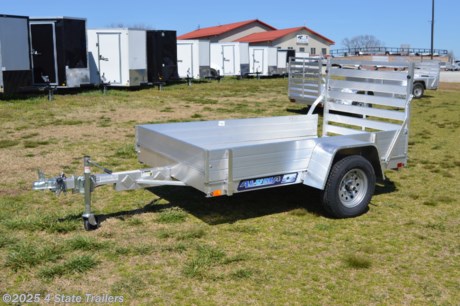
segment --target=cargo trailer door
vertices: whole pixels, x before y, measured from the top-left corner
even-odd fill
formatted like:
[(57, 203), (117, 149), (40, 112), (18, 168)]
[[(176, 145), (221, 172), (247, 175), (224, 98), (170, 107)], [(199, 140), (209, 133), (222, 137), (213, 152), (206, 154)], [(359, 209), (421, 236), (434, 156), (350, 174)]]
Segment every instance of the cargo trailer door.
[(235, 75), (235, 46), (231, 45), (224, 45), (222, 46), (223, 66), (222, 64), (223, 70), (223, 75)]
[(45, 84), (48, 79), (51, 85), (58, 85), (59, 83), (57, 71), (56, 40), (55, 31), (55, 24), (52, 22), (36, 22), (30, 25), (32, 56), (33, 80), (34, 84)]
[(97, 42), (98, 46), (98, 65), (101, 78), (102, 81), (107, 83), (108, 82), (112, 84), (122, 84), (122, 74), (121, 51), (121, 33), (98, 33), (98, 38)]
[(252, 58), (251, 74), (252, 73), (257, 73), (266, 74), (266, 72), (264, 70), (264, 49), (253, 49)]
[(282, 50), (277, 52), (277, 68), (282, 69), (286, 69), (287, 67), (287, 57), (288, 55), (286, 50)]
[(195, 73), (193, 67), (193, 44), (182, 44), (182, 43), (177, 45), (177, 57), (178, 57), (177, 61), (179, 77), (183, 78), (188, 77), (195, 77)]

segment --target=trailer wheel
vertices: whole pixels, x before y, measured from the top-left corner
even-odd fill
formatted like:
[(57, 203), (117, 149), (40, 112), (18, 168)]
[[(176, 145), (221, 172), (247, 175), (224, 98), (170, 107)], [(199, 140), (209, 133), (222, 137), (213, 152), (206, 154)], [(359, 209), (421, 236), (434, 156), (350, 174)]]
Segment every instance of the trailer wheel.
[(414, 98), (418, 98), (417, 99), (421, 98), (424, 94), (424, 87), (422, 83), (418, 82), (413, 84), (413, 94)]
[(87, 231), (91, 231), (95, 230), (99, 227), (99, 223), (96, 217), (94, 217), (96, 221), (96, 224), (94, 225), (89, 222), (88, 218), (83, 218), (84, 225), (84, 229)]
[(365, 212), (374, 192), (376, 178), (374, 170), (369, 161), (363, 157), (358, 155), (353, 155), (344, 158), (333, 165), (324, 190), (322, 196), (323, 207), (335, 217), (340, 218), (346, 218), (359, 216)]

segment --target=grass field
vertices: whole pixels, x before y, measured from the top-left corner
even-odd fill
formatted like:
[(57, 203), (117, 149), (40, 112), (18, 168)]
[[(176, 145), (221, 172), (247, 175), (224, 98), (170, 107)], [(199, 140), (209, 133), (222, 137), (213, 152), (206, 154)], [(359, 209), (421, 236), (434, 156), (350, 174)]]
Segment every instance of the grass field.
[(423, 99), (413, 101), (410, 133), (409, 166), (397, 172), (387, 172), (387, 184), (378, 186), (367, 213), (357, 218), (340, 220), (328, 218), (320, 207), (319, 191), (303, 186), (294, 186), (208, 199), (198, 191), (187, 187), (166, 187), (117, 193), (104, 186), (92, 193), (95, 212), (103, 221), (99, 230), (84, 232), (82, 220), (83, 196), (68, 194), (57, 198), (54, 194), (30, 191), (39, 167), (50, 175), (83, 173), (82, 158), (86, 153), (106, 167), (118, 171), (140, 168), (133, 148), (135, 124), (145, 123), (305, 114), (302, 106), (287, 102), (287, 79), (243, 80), (224, 79), (220, 82), (170, 86), (161, 91), (146, 89), (138, 91), (109, 90), (106, 96), (97, 91), (56, 96), (51, 103), (41, 96), (0, 101), (0, 266), (0, 293), (19, 294), (103, 295), (122, 296), (124, 304), (139, 305), (169, 304), (224, 305), (266, 304), (273, 305), (401, 305), (458, 305), (460, 301), (460, 135), (460, 84), (443, 84), (439, 91), (428, 91)]

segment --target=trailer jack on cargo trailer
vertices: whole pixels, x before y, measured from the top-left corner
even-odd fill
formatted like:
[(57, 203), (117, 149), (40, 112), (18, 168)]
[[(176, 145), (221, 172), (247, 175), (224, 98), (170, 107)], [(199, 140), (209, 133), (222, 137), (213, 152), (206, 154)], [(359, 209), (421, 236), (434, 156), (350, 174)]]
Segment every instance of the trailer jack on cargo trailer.
[[(70, 190), (84, 194), (85, 201), (84, 224), (86, 230), (96, 229), (100, 224), (91, 209), (91, 194), (97, 186), (112, 185), (118, 191), (167, 185), (190, 186), (202, 191), (206, 196), (211, 197), (269, 188), (285, 186), (301, 183), (322, 190), (322, 202), (326, 210), (333, 216), (340, 218), (354, 217), (366, 212), (374, 192), (376, 180), (384, 180), (384, 169), (396, 169), (405, 165), (407, 160), (410, 108), (414, 65), (410, 63), (390, 63), (393, 69), (385, 71), (344, 69), (348, 65), (379, 65), (375, 62), (350, 62), (331, 59), (328, 64), (324, 90), (312, 105), (307, 115), (176, 123), (137, 125), (136, 130), (136, 147), (139, 161), (152, 168), (119, 172), (113, 172), (92, 161), (88, 156), (84, 157), (84, 175), (76, 177), (67, 177), (63, 175), (48, 179), (40, 171), (39, 180), (33, 184), (33, 190), (50, 190), (59, 193)], [(324, 105), (322, 135), (318, 136), (318, 115), (313, 113), (314, 109), (320, 103)], [(91, 166), (103, 169), (104, 174), (92, 174)], [(372, 95), (358, 94), (371, 91)], [(344, 101), (352, 101), (357, 103), (341, 103)]]

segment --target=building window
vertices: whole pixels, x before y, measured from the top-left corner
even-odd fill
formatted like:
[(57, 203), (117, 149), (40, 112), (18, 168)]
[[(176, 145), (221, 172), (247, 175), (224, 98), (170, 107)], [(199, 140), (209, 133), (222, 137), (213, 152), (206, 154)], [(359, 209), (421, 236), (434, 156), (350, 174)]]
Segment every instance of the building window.
[(299, 52), (305, 52), (305, 48), (304, 47), (300, 47), (299, 50)]
[(316, 48), (311, 48), (311, 53), (310, 51), (311, 55), (316, 55)]
[(289, 47), (286, 49), (292, 50), (293, 48), (294, 47)]
[(327, 49), (326, 48), (322, 48), (322, 55), (327, 55)]

